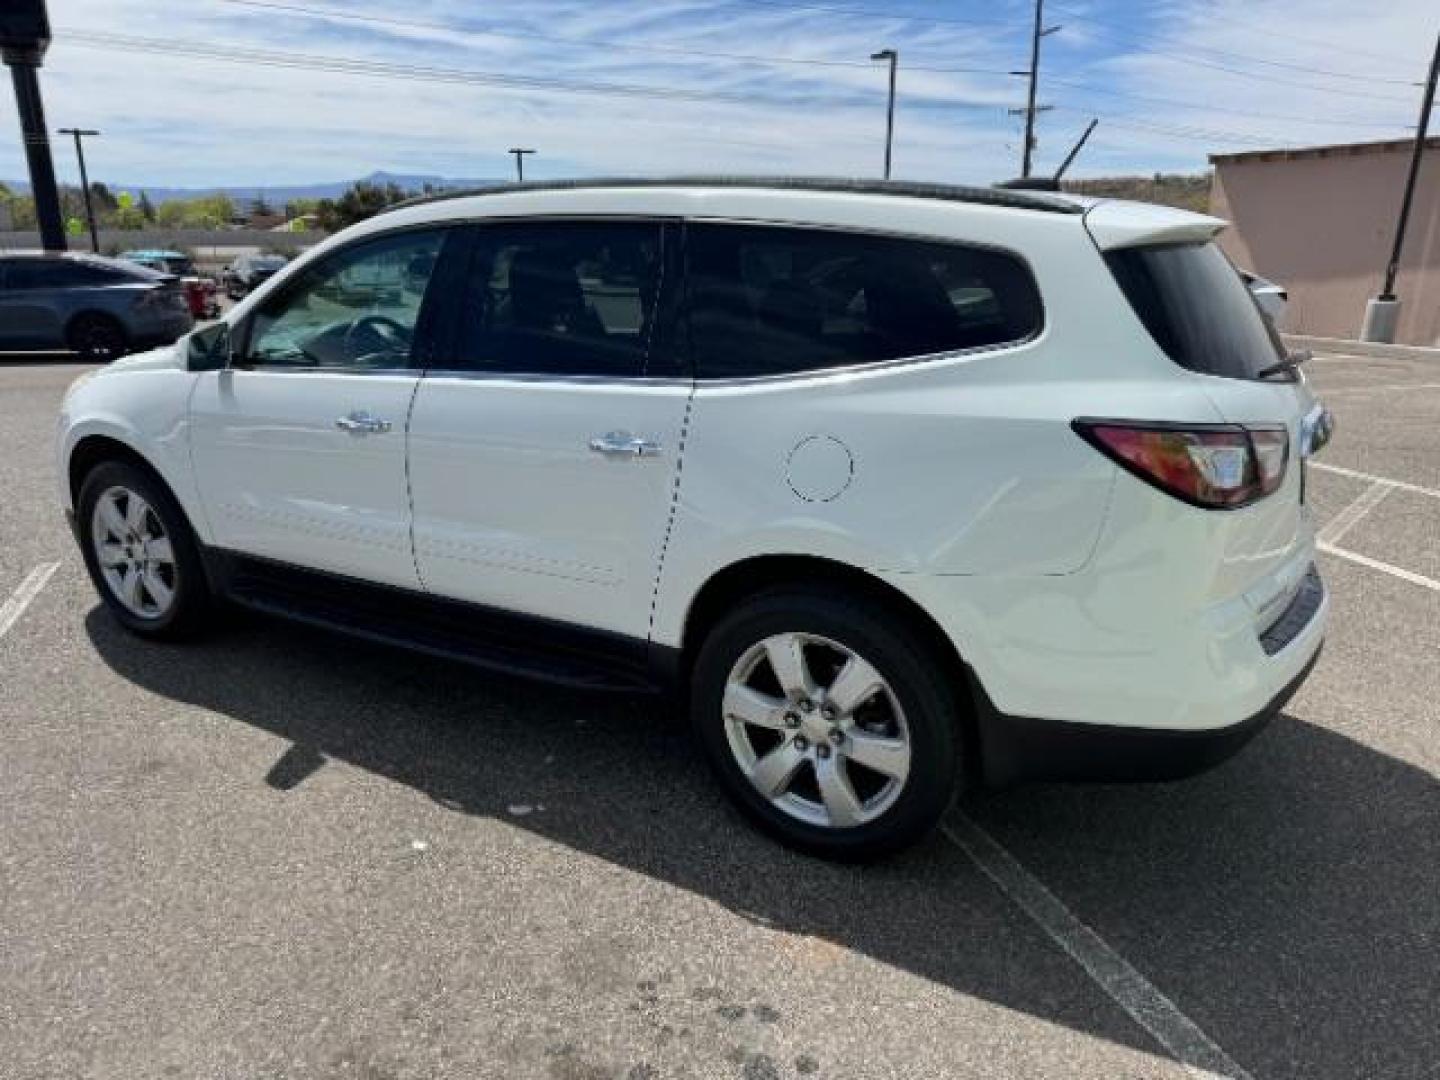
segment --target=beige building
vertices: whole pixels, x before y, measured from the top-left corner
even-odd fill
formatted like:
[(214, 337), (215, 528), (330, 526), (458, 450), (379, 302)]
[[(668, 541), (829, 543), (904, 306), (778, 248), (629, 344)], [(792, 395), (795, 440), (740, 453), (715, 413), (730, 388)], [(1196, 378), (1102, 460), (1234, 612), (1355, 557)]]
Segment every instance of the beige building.
[[(1368, 299), (1379, 293), (1388, 259), (1414, 141), (1399, 140), (1311, 148), (1212, 155), (1215, 174), (1210, 212), (1231, 222), (1221, 243), (1235, 263), (1288, 287), (1290, 303), (1285, 329), (1299, 333), (1346, 338), (1358, 337)], [(1395, 292), (1404, 302), (1396, 342), (1440, 346), (1440, 138), (1430, 138), (1423, 156)]]

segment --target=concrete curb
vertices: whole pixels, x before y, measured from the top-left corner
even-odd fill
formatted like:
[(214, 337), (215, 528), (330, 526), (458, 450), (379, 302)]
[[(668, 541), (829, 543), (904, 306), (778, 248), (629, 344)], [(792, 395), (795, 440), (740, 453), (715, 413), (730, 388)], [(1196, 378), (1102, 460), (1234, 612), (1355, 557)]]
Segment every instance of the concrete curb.
[(1440, 348), (1364, 342), (1344, 339), (1337, 339), (1295, 334), (1282, 334), (1287, 345), (1297, 348), (1309, 349), (1321, 354), (1331, 354), (1385, 358), (1430, 360), (1440, 363)]

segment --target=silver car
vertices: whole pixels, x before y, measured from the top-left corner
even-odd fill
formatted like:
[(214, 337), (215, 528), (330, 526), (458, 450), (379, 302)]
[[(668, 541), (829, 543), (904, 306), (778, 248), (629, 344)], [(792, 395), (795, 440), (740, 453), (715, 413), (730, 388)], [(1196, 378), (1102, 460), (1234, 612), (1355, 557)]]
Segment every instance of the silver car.
[(85, 254), (59, 253), (0, 253), (0, 351), (68, 350), (102, 363), (135, 349), (171, 343), (191, 330), (194, 323), (178, 278), (126, 262)]

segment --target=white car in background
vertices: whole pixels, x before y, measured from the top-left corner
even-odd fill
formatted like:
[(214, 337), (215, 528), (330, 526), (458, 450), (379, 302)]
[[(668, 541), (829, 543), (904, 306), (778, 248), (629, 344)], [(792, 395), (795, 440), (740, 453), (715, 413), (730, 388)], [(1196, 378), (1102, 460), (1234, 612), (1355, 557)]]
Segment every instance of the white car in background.
[(1213, 240), (1221, 221), (1151, 206), (939, 185), (727, 178), (530, 185), (428, 199), (389, 211), (329, 239), (181, 345), (118, 362), (70, 390), (58, 426), (60, 492), (99, 595), (121, 624), (143, 637), (180, 638), (211, 628), (221, 599), (498, 669), (600, 690), (674, 690), (722, 786), (748, 818), (783, 841), (829, 858), (866, 859), (900, 848), (930, 830), (965, 784), (1028, 778), (1156, 779), (1189, 775), (1232, 754), (1290, 697), (1318, 658), (1328, 612), (1305, 495), (1304, 459), (1325, 439), (1327, 417)]
[(1239, 270), (1240, 275), (1261, 309), (1270, 319), (1277, 329), (1283, 329), (1285, 316), (1288, 304), (1288, 291), (1283, 287), (1249, 271)]

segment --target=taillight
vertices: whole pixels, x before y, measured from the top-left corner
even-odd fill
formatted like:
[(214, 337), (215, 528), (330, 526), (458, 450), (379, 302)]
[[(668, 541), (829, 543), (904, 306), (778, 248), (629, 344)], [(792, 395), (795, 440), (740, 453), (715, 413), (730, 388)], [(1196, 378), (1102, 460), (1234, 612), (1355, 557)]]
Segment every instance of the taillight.
[(1279, 489), (1283, 481), (1289, 453), (1289, 436), (1285, 427), (1198, 424), (1194, 425), (1084, 419), (1073, 421), (1074, 431), (1130, 472), (1171, 495), (1193, 505), (1209, 509), (1231, 509), (1244, 506)]
[(183, 291), (179, 285), (168, 283), (141, 291), (135, 302), (135, 308), (140, 311), (150, 311), (181, 307), (187, 307)]

